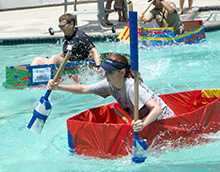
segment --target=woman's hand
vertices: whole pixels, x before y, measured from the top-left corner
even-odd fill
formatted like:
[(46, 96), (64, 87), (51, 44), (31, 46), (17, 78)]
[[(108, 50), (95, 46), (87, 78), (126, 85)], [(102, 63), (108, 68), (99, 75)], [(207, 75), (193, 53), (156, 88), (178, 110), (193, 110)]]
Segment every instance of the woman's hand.
[(47, 89), (50, 90), (57, 90), (58, 88), (58, 83), (57, 82), (53, 83), (55, 82), (51, 79), (48, 83), (47, 85)]
[(140, 120), (133, 121), (135, 120), (132, 121), (133, 130), (136, 132), (142, 131), (144, 128), (144, 126), (142, 120), (138, 119)]

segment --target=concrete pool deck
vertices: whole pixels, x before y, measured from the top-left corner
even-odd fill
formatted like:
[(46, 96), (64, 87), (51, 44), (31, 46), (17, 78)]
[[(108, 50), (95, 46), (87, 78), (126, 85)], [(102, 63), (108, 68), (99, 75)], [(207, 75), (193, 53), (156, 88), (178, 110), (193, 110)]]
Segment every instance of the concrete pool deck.
[[(48, 28), (51, 27), (55, 30), (59, 30), (57, 25), (58, 25), (58, 17), (64, 13), (64, 5), (58, 6), (35, 8), (21, 9), (4, 11), (0, 11), (1, 24), (0, 31), (0, 40), (7, 39), (31, 38), (54, 37), (63, 37), (63, 32), (56, 33), (52, 37), (48, 32)], [(97, 19), (97, 14), (89, 13), (85, 15), (78, 15), (77, 19), (78, 23), (78, 27), (90, 35), (118, 35), (122, 30), (127, 22), (118, 22), (118, 15), (116, 12), (109, 15), (109, 20), (116, 24), (116, 33), (112, 33), (111, 28), (108, 30), (102, 30), (98, 24)], [(192, 6), (195, 11), (202, 7), (220, 7), (220, 0), (194, 0)], [(145, 10), (148, 5), (147, 0), (133, 0), (133, 10), (138, 12), (139, 15)], [(77, 4), (77, 10), (97, 10), (97, 3), (83, 3), (81, 4)], [(193, 14), (187, 14), (186, 12), (181, 16), (181, 20), (187, 20), (191, 18)], [(67, 11), (73, 11), (73, 5), (68, 5)], [(176, 5), (179, 10), (179, 0), (172, 0)], [(189, 1), (185, 0), (184, 8), (188, 8), (188, 2)], [(146, 27), (151, 27), (155, 26), (155, 23), (151, 23)], [(206, 22), (204, 26), (206, 27)]]

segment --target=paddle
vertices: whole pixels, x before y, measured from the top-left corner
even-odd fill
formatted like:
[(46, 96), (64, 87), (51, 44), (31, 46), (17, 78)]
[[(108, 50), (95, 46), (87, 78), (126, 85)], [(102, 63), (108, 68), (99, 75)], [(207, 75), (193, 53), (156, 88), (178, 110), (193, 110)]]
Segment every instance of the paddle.
[[(130, 44), (131, 64), (131, 70), (134, 71), (135, 76), (134, 79), (135, 84), (134, 89), (134, 120), (138, 120), (139, 118), (139, 109), (138, 98), (139, 100), (138, 91), (139, 74), (138, 69), (138, 42), (137, 23), (137, 12), (131, 12), (130, 10), (129, 14), (130, 30)], [(136, 163), (140, 163), (144, 162), (147, 157), (146, 158), (147, 145), (146, 140), (143, 140), (139, 139), (139, 134), (138, 132), (134, 132), (133, 147), (133, 156), (132, 161)]]
[(117, 110), (113, 105), (112, 108), (117, 115), (127, 124), (129, 121), (124, 115), (119, 112), (119, 110)]
[(125, 137), (128, 132), (129, 129), (130, 131), (131, 126), (129, 121), (128, 118), (127, 118), (115, 107), (113, 106), (111, 107), (118, 116), (127, 124), (129, 123), (129, 125), (123, 125), (119, 134), (110, 151), (110, 154), (113, 156), (117, 148), (118, 148), (122, 141)]
[(140, 15), (140, 16), (142, 19), (144, 15), (148, 10), (154, 1), (151, 1), (144, 12)]
[[(122, 31), (119, 35), (118, 37), (119, 39), (124, 40), (129, 42), (130, 41), (129, 28), (129, 21), (125, 26)], [(151, 2), (150, 3), (146, 9), (140, 16), (142, 19), (143, 17), (146, 12), (147, 12), (151, 5), (152, 5), (153, 1)]]
[[(44, 96), (42, 96), (37, 107), (34, 109), (33, 114), (33, 115), (30, 120), (28, 124), (27, 123), (27, 128), (31, 130), (33, 132), (40, 134), (46, 121), (46, 120), (50, 113), (52, 108), (50, 101), (49, 102), (48, 98), (52, 90), (47, 90), (47, 91)], [(56, 82), (58, 79), (67, 62), (69, 58), (72, 53), (71, 51), (72, 47), (72, 45), (68, 45), (67, 49), (68, 51), (64, 59), (64, 60), (60, 66), (54, 78), (54, 82)]]

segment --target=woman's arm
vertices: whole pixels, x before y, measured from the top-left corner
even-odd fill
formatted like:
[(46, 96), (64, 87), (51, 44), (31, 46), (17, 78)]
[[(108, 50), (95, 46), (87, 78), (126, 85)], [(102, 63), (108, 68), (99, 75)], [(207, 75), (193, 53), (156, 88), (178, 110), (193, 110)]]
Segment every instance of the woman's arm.
[(89, 91), (88, 86), (84, 85), (59, 85), (56, 81), (54, 84), (53, 80), (50, 80), (47, 85), (47, 89), (50, 90), (55, 90), (64, 91), (76, 94), (91, 94), (93, 93)]
[(159, 104), (152, 98), (150, 100), (145, 103), (145, 105), (149, 108), (150, 112), (149, 113), (146, 117), (143, 122), (144, 127), (145, 127), (149, 124), (157, 119), (163, 112), (163, 111)]
[(135, 132), (138, 132), (144, 129), (144, 127), (145, 127), (154, 121), (161, 115), (163, 111), (159, 104), (152, 98), (145, 103), (145, 104), (150, 111), (148, 115), (143, 119), (145, 120), (142, 120), (132, 121), (133, 128)]

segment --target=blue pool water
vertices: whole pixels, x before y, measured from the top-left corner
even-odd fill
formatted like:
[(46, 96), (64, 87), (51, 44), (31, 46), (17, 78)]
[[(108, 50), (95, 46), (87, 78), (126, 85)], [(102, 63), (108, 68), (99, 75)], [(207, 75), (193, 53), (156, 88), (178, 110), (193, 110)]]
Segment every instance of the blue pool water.
[(207, 21), (205, 20), (210, 21), (220, 21), (220, 11), (205, 11), (201, 12), (198, 12), (194, 18), (194, 20), (200, 20)]
[[(122, 158), (111, 160), (75, 155), (71, 154), (68, 147), (67, 138), (66, 119), (82, 111), (102, 104), (106, 104), (114, 101), (113, 97), (105, 99), (94, 95), (75, 95), (68, 93), (53, 91), (50, 97), (53, 104), (52, 112), (47, 121), (41, 134), (35, 134), (26, 129), (26, 125), (31, 117), (33, 109), (36, 107), (41, 96), (46, 92), (46, 88), (39, 88), (19, 90), (10, 90), (0, 86), (0, 172), (24, 172), (28, 171), (35, 172), (46, 172), (51, 171), (56, 172), (91, 171), (156, 171), (160, 172), (169, 171), (220, 171), (220, 132), (208, 134), (202, 136), (210, 139), (210, 142), (183, 148), (170, 148), (168, 144), (160, 150), (156, 150), (150, 147), (148, 149), (148, 158), (144, 164), (133, 164), (131, 161), (131, 154)], [(200, 89), (212, 89), (220, 87), (220, 31), (206, 33), (207, 41), (196, 45), (184, 45), (153, 49), (139, 49), (139, 67), (144, 83), (150, 87), (155, 93), (159, 94)], [(29, 64), (35, 55), (46, 56), (59, 53), (63, 45), (35, 44), (24, 45), (0, 46), (0, 81), (2, 84), (5, 80), (5, 66), (24, 64)], [(122, 42), (111, 42), (103, 43), (95, 42), (100, 53), (108, 52), (129, 53), (129, 44)], [(80, 76), (82, 84), (89, 84), (100, 80), (100, 76), (93, 70), (86, 70)], [(65, 83), (69, 84), (72, 82), (68, 80)]]

